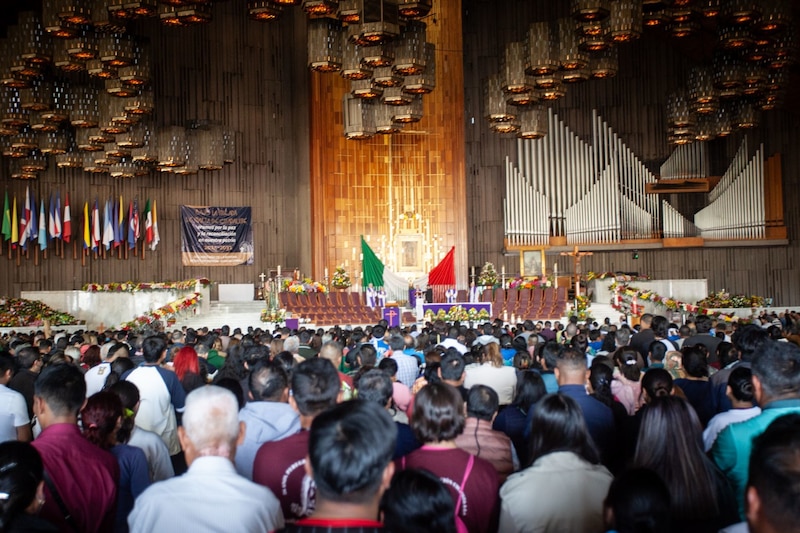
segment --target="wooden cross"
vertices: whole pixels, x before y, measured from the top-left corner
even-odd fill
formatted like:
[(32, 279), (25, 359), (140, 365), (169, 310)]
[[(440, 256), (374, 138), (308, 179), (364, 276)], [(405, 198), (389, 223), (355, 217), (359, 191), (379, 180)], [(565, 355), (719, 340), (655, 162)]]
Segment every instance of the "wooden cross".
[(593, 252), (581, 252), (576, 244), (574, 247), (572, 252), (561, 252), (560, 256), (569, 256), (573, 258), (573, 266), (575, 282), (575, 291), (577, 297), (580, 293), (581, 259), (585, 256), (589, 256), (593, 255)]
[(262, 284), (263, 285), (265, 281), (266, 277), (265, 273), (262, 272), (259, 276), (260, 279)]

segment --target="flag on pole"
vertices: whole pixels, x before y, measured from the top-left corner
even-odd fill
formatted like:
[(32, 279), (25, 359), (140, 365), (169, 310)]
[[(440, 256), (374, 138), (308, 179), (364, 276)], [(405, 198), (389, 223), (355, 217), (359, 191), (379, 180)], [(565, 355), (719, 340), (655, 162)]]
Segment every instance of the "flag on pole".
[(17, 207), (17, 201), (15, 196), (13, 203), (13, 209), (11, 221), (11, 245), (15, 248), (18, 242), (19, 232), (18, 228)]
[(31, 196), (31, 209), (30, 214), (28, 218), (28, 239), (32, 242), (36, 242), (38, 235), (38, 229), (37, 212), (35, 199), (35, 195), (33, 193)]
[(447, 286), (454, 286), (456, 282), (455, 277), (455, 272), (454, 255), (455, 247), (454, 245), (437, 266), (432, 269), (428, 275), (428, 284), (432, 286), (436, 285)]
[(96, 252), (99, 248), (101, 241), (101, 234), (100, 215), (98, 201), (96, 198), (92, 214), (91, 249)]
[(148, 197), (143, 213), (143, 217), (145, 222), (145, 226), (144, 239), (147, 244), (150, 244), (153, 240), (153, 226), (152, 214), (150, 206), (150, 201)]
[(383, 275), (384, 271), (384, 265), (367, 243), (361, 235), (362, 263), (362, 271), (363, 287), (366, 288), (371, 284), (375, 288), (383, 287), (384, 283)]
[(157, 216), (156, 202), (154, 199), (152, 209), (152, 219), (153, 239), (150, 245), (150, 249), (154, 251), (160, 241), (160, 237), (158, 229)]
[(113, 209), (113, 205), (110, 200), (106, 200), (104, 204), (103, 219), (102, 244), (104, 245), (106, 250), (109, 250), (114, 240), (114, 231), (113, 222), (114, 218)]
[(49, 202), (48, 214), (47, 223), (47, 228), (48, 234), (51, 239), (56, 238), (55, 219), (55, 204), (52, 192), (51, 191)]
[(129, 217), (128, 240), (129, 249), (135, 248), (139, 235), (139, 220), (138, 201), (132, 201), (129, 206)]
[(123, 200), (122, 196), (120, 194), (119, 201), (115, 207), (116, 216), (115, 231), (115, 247), (123, 245), (125, 241), (124, 209)]
[(88, 202), (85, 202), (84, 206), (83, 219), (83, 245), (85, 250), (91, 248), (91, 235), (90, 228), (91, 224), (90, 222), (88, 206)]
[(48, 241), (46, 225), (45, 205), (44, 198), (40, 203), (39, 217), (38, 222), (38, 242), (39, 246), (42, 251), (46, 250), (48, 245)]
[(6, 190), (5, 194), (3, 212), (2, 230), (3, 240), (6, 241), (11, 238), (11, 215), (10, 211), (9, 202), (8, 192)]
[(72, 235), (71, 221), (71, 217), (68, 192), (65, 197), (64, 215), (63, 222), (62, 238), (64, 242), (69, 243), (71, 239)]
[(23, 249), (26, 248), (29, 235), (30, 207), (30, 193), (29, 186), (26, 190), (26, 196), (24, 204), (20, 207), (19, 229), (18, 227), (19, 235), (19, 244)]

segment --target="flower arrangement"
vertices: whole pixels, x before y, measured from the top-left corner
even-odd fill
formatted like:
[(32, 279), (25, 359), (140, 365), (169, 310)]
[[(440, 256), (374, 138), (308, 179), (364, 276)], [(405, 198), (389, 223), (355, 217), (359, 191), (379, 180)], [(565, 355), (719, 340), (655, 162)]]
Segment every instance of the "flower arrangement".
[(263, 309), (260, 316), (260, 321), (263, 322), (273, 323), (277, 324), (284, 321), (286, 313), (286, 309)]
[(137, 330), (162, 319), (168, 320), (174, 317), (180, 312), (194, 309), (198, 305), (202, 298), (201, 293), (196, 292), (189, 296), (181, 298), (143, 315), (138, 316), (133, 320), (122, 324), (119, 329), (128, 330)]
[(587, 281), (598, 280), (603, 280), (608, 278), (612, 278), (616, 281), (620, 282), (621, 281), (629, 282), (634, 281), (649, 281), (652, 277), (645, 275), (632, 275), (610, 272), (601, 272), (601, 273), (590, 271), (586, 277)]
[(490, 318), (489, 312), (484, 309), (479, 310), (473, 307), (467, 309), (462, 306), (453, 306), (447, 311), (441, 309), (436, 313), (429, 309), (425, 313), (423, 318), (427, 321), (441, 320), (444, 321), (484, 321)]
[(590, 308), (591, 302), (588, 296), (582, 295), (578, 295), (575, 300), (575, 304), (569, 309), (567, 313), (569, 317), (576, 316), (580, 322), (591, 322), (593, 319)]
[(478, 278), (477, 285), (482, 286), (492, 287), (497, 284), (499, 279), (495, 266), (490, 262), (486, 262), (481, 269), (480, 274)]
[(510, 282), (508, 288), (521, 290), (530, 289), (543, 289), (553, 287), (554, 283), (550, 277), (544, 276), (536, 276), (531, 278), (516, 278)]
[(30, 300), (18, 298), (2, 298), (0, 301), (0, 327), (42, 326), (45, 320), (49, 321), (52, 325), (67, 325), (78, 324), (77, 318), (69, 314), (57, 311), (37, 300)]
[(350, 277), (344, 266), (338, 266), (334, 271), (331, 282), (333, 287), (337, 289), (347, 289), (352, 285)]
[(184, 290), (195, 290), (197, 283), (206, 288), (211, 282), (206, 278), (200, 278), (174, 282), (155, 282), (135, 283), (131, 281), (105, 284), (91, 283), (83, 285), (82, 290), (88, 292), (129, 292), (129, 293), (145, 291)]
[(766, 298), (759, 296), (731, 295), (723, 289), (723, 290), (711, 294), (707, 297), (697, 303), (698, 306), (712, 308), (741, 308), (764, 307), (766, 304)]
[(302, 280), (283, 279), (283, 290), (297, 294), (304, 294), (316, 292), (327, 293), (328, 289), (324, 284), (314, 281), (310, 278), (305, 278)]

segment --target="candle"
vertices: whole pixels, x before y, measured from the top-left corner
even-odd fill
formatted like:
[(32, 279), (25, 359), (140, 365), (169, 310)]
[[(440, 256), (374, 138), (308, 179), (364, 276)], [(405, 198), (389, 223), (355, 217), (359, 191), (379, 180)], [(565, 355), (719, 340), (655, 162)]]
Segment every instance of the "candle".
[(327, 267), (325, 267), (324, 272), (324, 276), (327, 280), (329, 273), (329, 271)]
[(475, 268), (473, 265), (471, 268), (471, 276), (474, 277), (475, 275)]
[(503, 276), (504, 276), (506, 272), (505, 265), (503, 265), (501, 271)]
[(277, 276), (280, 277), (281, 275), (281, 265), (278, 265), (277, 268)]

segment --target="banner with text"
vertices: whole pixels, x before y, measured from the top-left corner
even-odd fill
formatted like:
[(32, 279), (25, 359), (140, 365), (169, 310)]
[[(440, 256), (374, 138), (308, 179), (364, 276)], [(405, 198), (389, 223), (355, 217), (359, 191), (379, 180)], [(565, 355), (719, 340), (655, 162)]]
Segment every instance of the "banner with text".
[(253, 238), (251, 222), (251, 207), (214, 207), (180, 206), (181, 216), (182, 251), (182, 265), (187, 266), (229, 266), (253, 264), (254, 257)]

